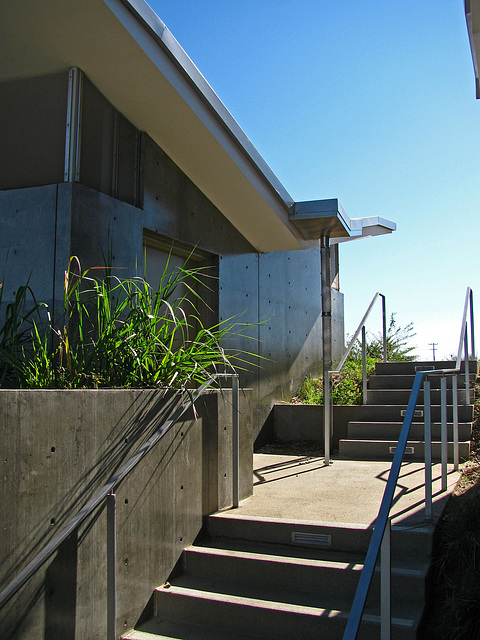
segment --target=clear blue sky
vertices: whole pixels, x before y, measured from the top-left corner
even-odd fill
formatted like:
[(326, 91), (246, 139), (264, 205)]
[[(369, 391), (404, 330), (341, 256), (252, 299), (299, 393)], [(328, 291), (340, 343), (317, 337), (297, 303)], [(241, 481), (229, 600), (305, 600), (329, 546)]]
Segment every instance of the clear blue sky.
[(397, 230), (393, 235), (348, 243), (340, 248), (340, 284), (345, 297), (346, 332), (353, 332), (375, 290), (386, 294), (388, 309), (396, 312), (400, 324), (414, 321), (419, 357), (431, 360), (431, 342), (438, 343), (437, 357), (456, 352), (465, 288), (472, 285), (480, 304), (478, 261), (480, 234), (480, 100), (475, 100), (474, 76), (462, 0), (395, 0), (199, 0), (150, 0), (150, 4), (175, 36), (294, 199), (303, 200), (338, 197), (349, 217), (379, 215), (397, 222)]

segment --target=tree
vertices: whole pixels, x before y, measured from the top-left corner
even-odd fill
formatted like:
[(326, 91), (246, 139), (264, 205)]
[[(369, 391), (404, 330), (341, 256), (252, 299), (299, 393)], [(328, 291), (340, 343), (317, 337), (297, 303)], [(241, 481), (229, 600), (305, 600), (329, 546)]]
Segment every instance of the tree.
[[(387, 361), (392, 362), (414, 361), (418, 357), (412, 353), (417, 346), (409, 344), (415, 336), (413, 321), (404, 326), (399, 326), (395, 318), (396, 314), (392, 312), (387, 332)], [(367, 331), (366, 350), (367, 358), (371, 358), (375, 361), (383, 361), (383, 337), (382, 333), (369, 335)], [(357, 340), (352, 349), (350, 356), (351, 359), (357, 362), (361, 361), (362, 355), (362, 348), (361, 341)]]

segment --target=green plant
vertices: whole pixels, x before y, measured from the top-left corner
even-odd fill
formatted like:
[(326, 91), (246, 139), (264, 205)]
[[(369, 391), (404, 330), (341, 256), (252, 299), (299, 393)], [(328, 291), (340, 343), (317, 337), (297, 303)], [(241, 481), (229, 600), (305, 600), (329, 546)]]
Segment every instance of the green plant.
[[(332, 385), (332, 398), (333, 404), (345, 404), (350, 405), (361, 404), (363, 396), (362, 385), (363, 375), (361, 362), (349, 359), (345, 364), (341, 372), (333, 376)], [(298, 394), (292, 401), (307, 404), (323, 404), (323, 378), (311, 375), (306, 377), (303, 381)], [(374, 358), (367, 358), (367, 375), (372, 375), (374, 370), (375, 362)]]
[[(27, 281), (27, 284), (19, 287), (15, 293), (14, 300), (6, 305), (4, 313), (3, 322), (0, 326), (0, 387), (15, 386), (17, 381), (16, 375), (22, 360), (26, 344), (30, 342), (30, 334), (32, 329), (34, 317), (39, 321), (41, 307), (46, 306), (37, 302)], [(3, 279), (0, 283), (0, 310), (2, 305), (4, 290), (4, 283)]]
[[(362, 344), (357, 340), (354, 344), (347, 360), (341, 372), (332, 377), (332, 404), (345, 404), (349, 405), (362, 404), (363, 394)], [(415, 335), (412, 322), (403, 327), (398, 325), (395, 319), (395, 314), (392, 314), (387, 332), (387, 353), (388, 361), (413, 361), (417, 357), (411, 354), (415, 347), (408, 344)], [(323, 378), (311, 374), (303, 380), (299, 392), (291, 401), (295, 403), (316, 404), (323, 404)], [(374, 373), (375, 363), (383, 360), (383, 338), (381, 334), (372, 336), (367, 333), (366, 349), (367, 363), (367, 378)]]
[[(398, 325), (395, 317), (397, 313), (391, 313), (390, 320), (387, 330), (387, 360), (390, 362), (413, 361), (417, 359), (412, 353), (417, 346), (409, 344), (416, 335), (414, 331), (413, 323), (411, 322), (404, 326)], [(367, 332), (366, 351), (367, 357), (373, 358), (377, 363), (383, 359), (383, 333), (373, 334)], [(361, 342), (357, 339), (350, 353), (350, 358), (356, 361), (361, 361), (362, 355), (362, 349)]]
[[(154, 291), (146, 281), (138, 277), (121, 280), (107, 271), (99, 278), (93, 277), (94, 269), (82, 272), (78, 260), (72, 257), (65, 274), (63, 316), (55, 321), (50, 320), (46, 333), (34, 323), (30, 334), (31, 343), (22, 347), (22, 358), (15, 365), (21, 386), (29, 388), (43, 388), (150, 387), (164, 386), (175, 387), (186, 387), (205, 382), (211, 373), (219, 370), (241, 368), (248, 354), (228, 351), (222, 346), (234, 335), (241, 335), (246, 324), (230, 319), (208, 328), (202, 325), (197, 307), (204, 302), (192, 284), (206, 285), (204, 268), (178, 268), (169, 271), (167, 262), (158, 290)], [(181, 283), (188, 296), (175, 297)]]

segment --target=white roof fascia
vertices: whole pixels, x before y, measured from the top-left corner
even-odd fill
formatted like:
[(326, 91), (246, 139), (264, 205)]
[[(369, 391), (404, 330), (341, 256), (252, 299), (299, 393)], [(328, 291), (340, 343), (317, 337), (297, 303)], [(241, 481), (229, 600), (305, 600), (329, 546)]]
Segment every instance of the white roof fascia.
[(351, 219), (351, 227), (352, 233), (350, 237), (336, 238), (331, 239), (331, 244), (336, 244), (358, 239), (390, 234), (396, 230), (396, 224), (393, 222), (381, 217), (375, 216)]
[(396, 230), (396, 224), (386, 219), (376, 216), (350, 219), (338, 200), (334, 198), (296, 203), (290, 218), (291, 222), (295, 225), (305, 240), (311, 240), (325, 236), (329, 238), (331, 245), (346, 241), (390, 233)]
[[(130, 10), (134, 10), (135, 17), (140, 20), (161, 43), (171, 55), (172, 59), (189, 78), (200, 94), (211, 108), (213, 113), (223, 124), (226, 130), (243, 149), (252, 163), (268, 181), (278, 195), (284, 205), (290, 208), (294, 202), (290, 195), (244, 132), (200, 71), (170, 31), (144, 0), (118, 0)], [(109, 5), (113, 0), (104, 0)]]

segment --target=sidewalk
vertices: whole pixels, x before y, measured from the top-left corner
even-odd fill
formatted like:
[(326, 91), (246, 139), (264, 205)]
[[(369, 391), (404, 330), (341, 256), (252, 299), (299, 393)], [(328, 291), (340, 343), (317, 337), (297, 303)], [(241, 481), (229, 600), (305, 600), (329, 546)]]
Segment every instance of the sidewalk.
[[(367, 525), (373, 524), (377, 516), (390, 469), (391, 462), (367, 461), (357, 461), (334, 459), (332, 464), (326, 468), (323, 458), (299, 455), (254, 454), (254, 496), (242, 501), (238, 509), (229, 511), (230, 516), (236, 515), (280, 519)], [(403, 462), (391, 512), (394, 524), (410, 525), (424, 522), (424, 464), (415, 462)], [(439, 517), (461, 473), (453, 471), (453, 465), (448, 465), (448, 491), (441, 494), (441, 466), (438, 462), (432, 469), (433, 479), (434, 519)]]

